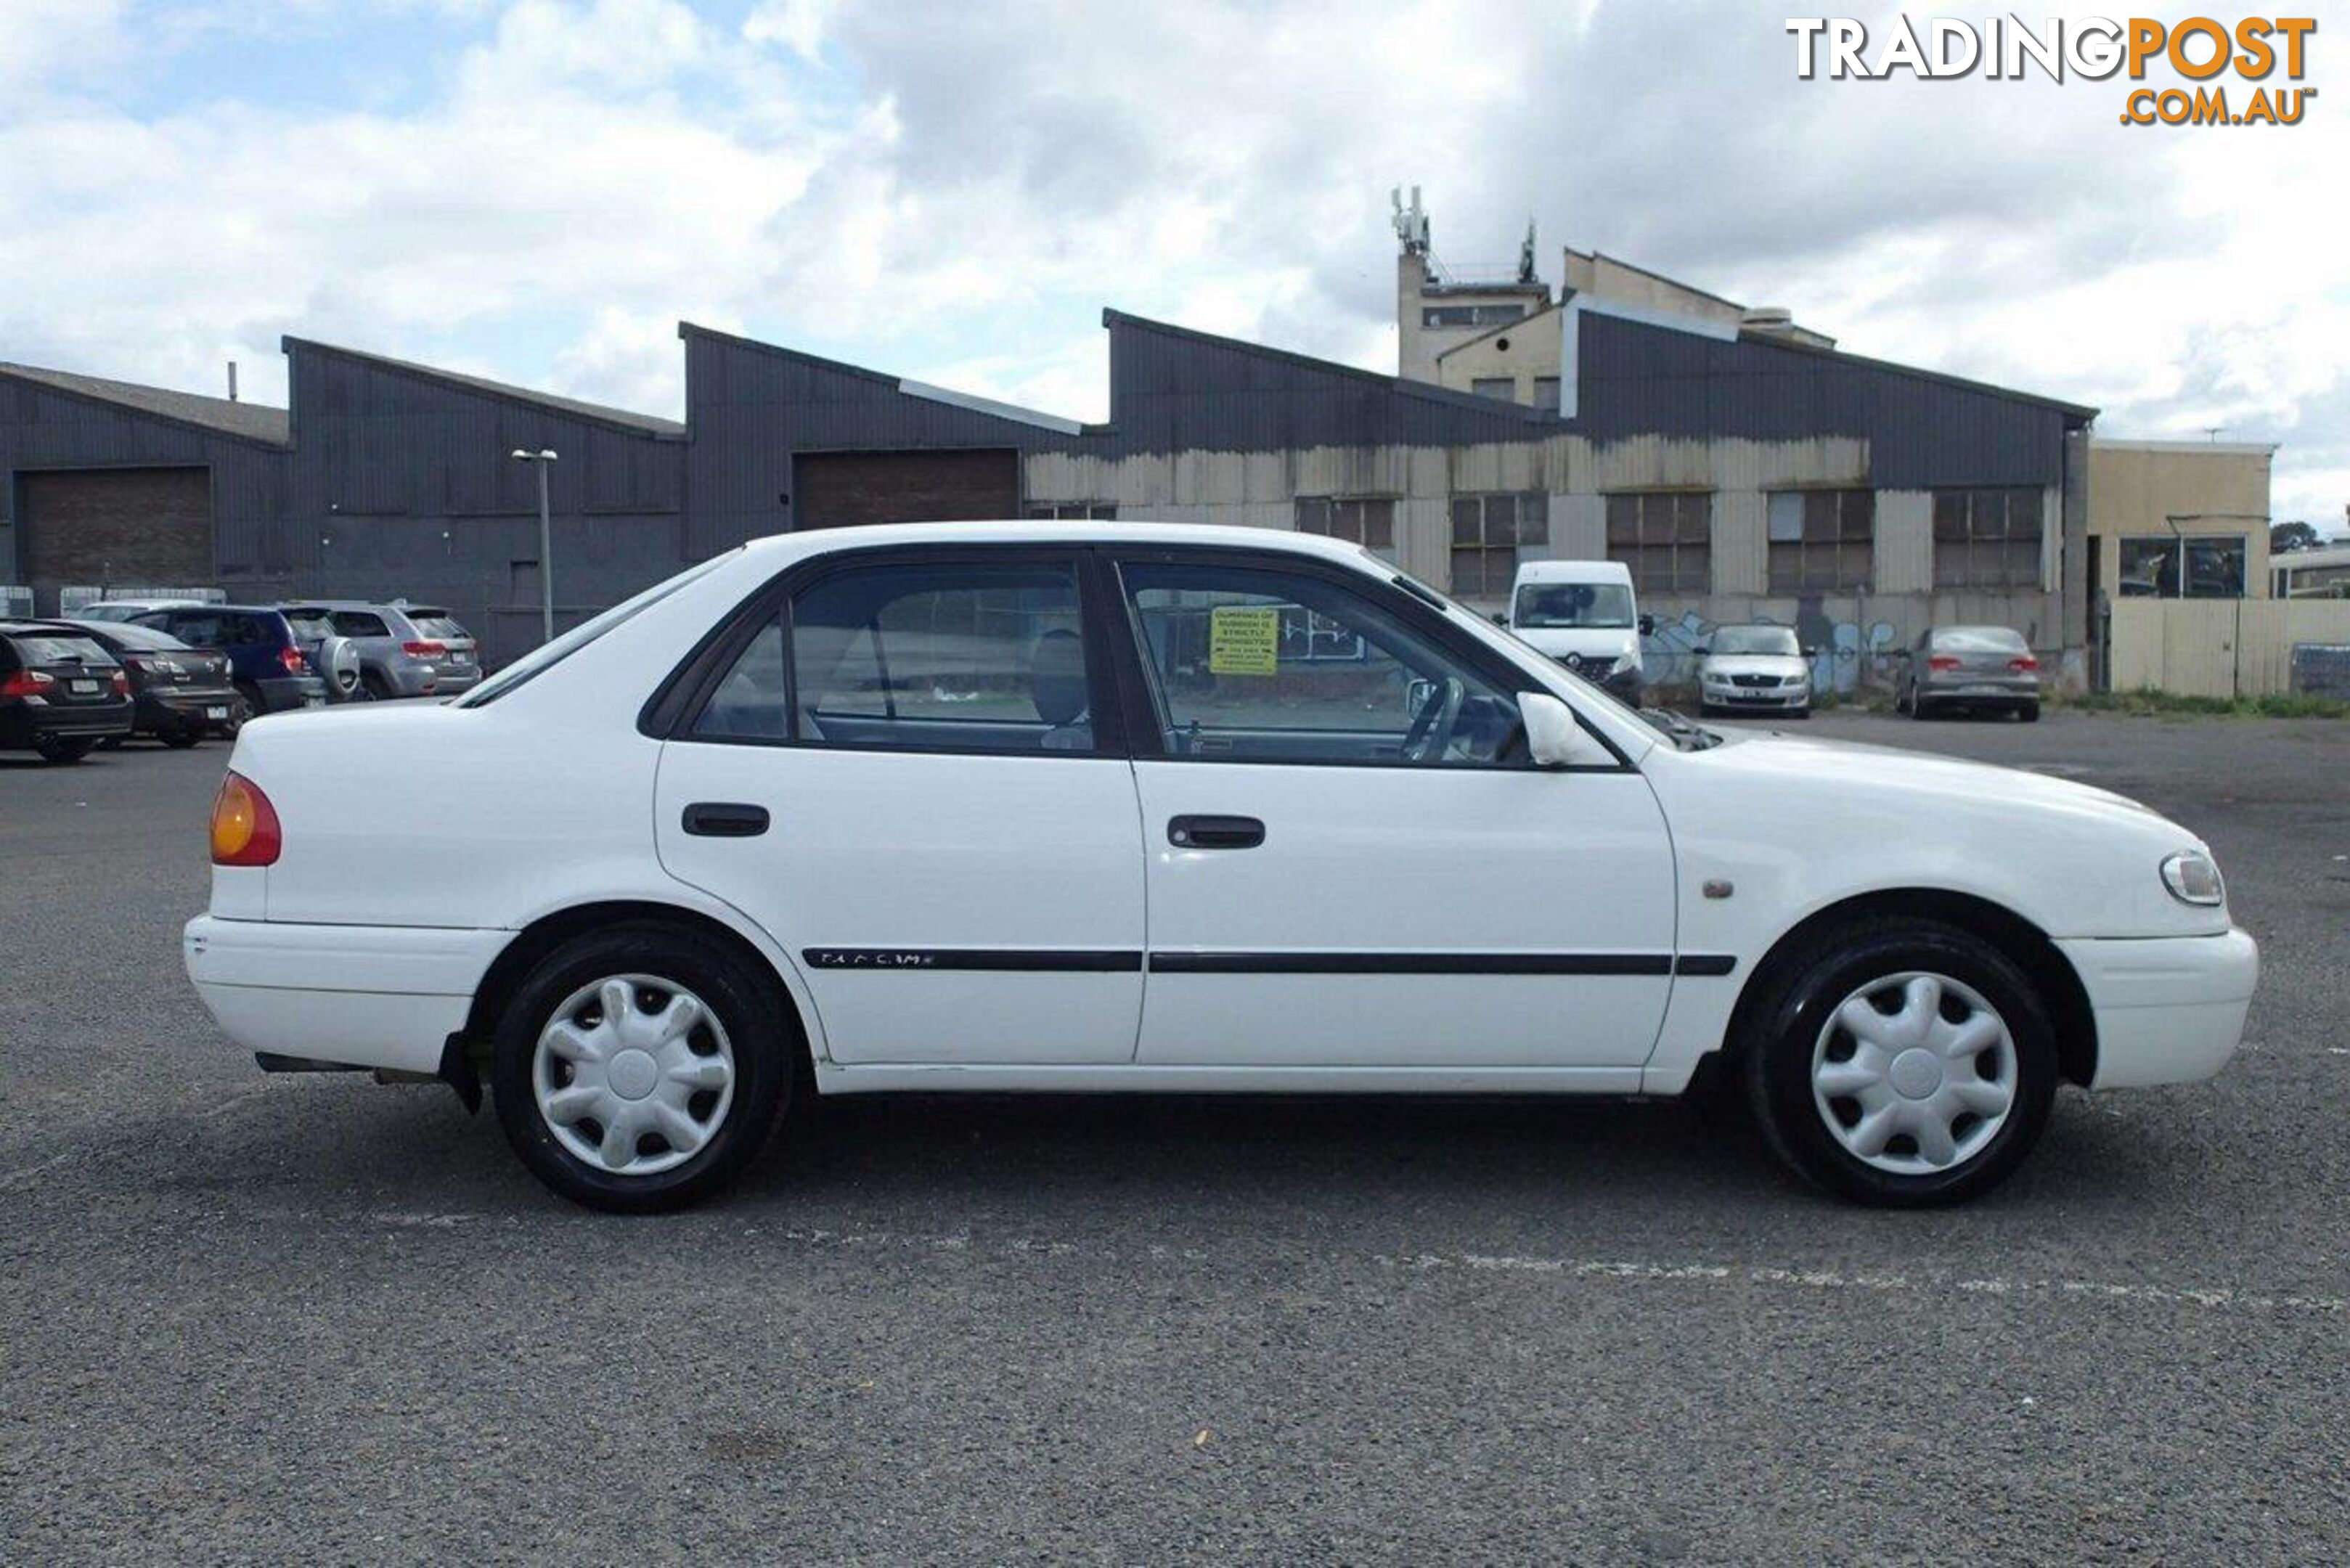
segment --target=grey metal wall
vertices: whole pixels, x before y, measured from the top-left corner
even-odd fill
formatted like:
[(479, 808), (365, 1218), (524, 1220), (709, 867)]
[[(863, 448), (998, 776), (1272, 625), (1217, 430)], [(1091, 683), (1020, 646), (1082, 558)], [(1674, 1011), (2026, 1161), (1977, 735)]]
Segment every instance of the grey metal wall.
[[(212, 468), (220, 582), (243, 596), (340, 594), (441, 601), (480, 623), (503, 658), (536, 640), (535, 475), (507, 455), (516, 447), (560, 452), (552, 473), (558, 601), (572, 620), (718, 549), (793, 526), (793, 460), (805, 452), (988, 447), (1101, 455), (1541, 443), (1568, 431), (1599, 442), (1651, 435), (1795, 441), (1836, 434), (1867, 441), (1871, 483), (1883, 490), (2064, 482), (2064, 436), (2087, 411), (1752, 338), (1728, 342), (1593, 314), (1582, 324), (1582, 419), (1563, 423), (1554, 415), (1107, 312), (1112, 419), (1075, 431), (903, 392), (893, 377), (686, 325), (687, 431), (290, 338), (290, 439), (285, 446), (219, 433), (0, 376), (0, 476), (36, 468), (201, 463)], [(0, 535), (0, 581), (17, 552)]]
[(2064, 471), (2064, 440), (2067, 427), (2085, 422), (2088, 411), (1854, 358), (1746, 337), (1727, 341), (1587, 312), (1581, 322), (1580, 416), (1570, 427), (1597, 441), (1644, 434), (1798, 441), (1822, 434), (1857, 437), (1869, 442), (1871, 483), (1880, 489), (2059, 483)]

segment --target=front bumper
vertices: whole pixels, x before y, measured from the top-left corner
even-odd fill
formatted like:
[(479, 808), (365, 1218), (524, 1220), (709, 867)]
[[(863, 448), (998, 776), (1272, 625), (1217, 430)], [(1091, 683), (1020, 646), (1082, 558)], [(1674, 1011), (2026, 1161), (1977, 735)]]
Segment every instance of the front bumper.
[(191, 981), (224, 1032), (247, 1050), (307, 1060), (427, 1074), (438, 1073), (448, 1037), (463, 1029), (475, 993), (490, 964), (515, 933), (498, 929), (317, 925), (228, 919), (204, 915), (189, 921), (183, 931), (183, 959)]
[(1747, 710), (1770, 712), (1800, 711), (1810, 707), (1810, 692), (1807, 687), (1782, 688), (1753, 688), (1705, 686), (1700, 688), (1700, 699), (1706, 706), (1726, 710)]
[(2236, 1051), (2260, 971), (2256, 942), (2241, 929), (2219, 936), (2132, 940), (2065, 939), (2055, 942), (2080, 977), (2095, 1015), (2099, 1048), (2094, 1088), (2127, 1087), (2199, 1081), (2214, 1075)]

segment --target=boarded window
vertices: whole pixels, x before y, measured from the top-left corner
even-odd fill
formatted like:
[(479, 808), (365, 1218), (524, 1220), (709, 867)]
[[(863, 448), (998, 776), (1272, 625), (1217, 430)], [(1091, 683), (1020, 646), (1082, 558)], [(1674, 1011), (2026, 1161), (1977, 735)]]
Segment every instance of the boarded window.
[(1638, 592), (1702, 594), (1710, 590), (1711, 492), (1613, 493), (1607, 497), (1607, 557), (1627, 566)]
[(1526, 306), (1522, 303), (1423, 306), (1423, 327), (1442, 329), (1497, 327), (1517, 321), (1525, 316)]
[(1516, 393), (1516, 381), (1511, 377), (1478, 378), (1472, 379), (1471, 390), (1476, 395), (1503, 401), (1514, 400)]
[(1451, 500), (1451, 592), (1459, 597), (1503, 597), (1510, 592), (1523, 547), (1546, 554), (1548, 542), (1547, 495), (1541, 492), (1457, 495)]
[(1352, 542), (1392, 560), (1394, 556), (1394, 502), (1393, 498), (1299, 497), (1295, 504), (1295, 530)]
[(2041, 586), (2043, 493), (2034, 486), (1936, 490), (1933, 498), (1934, 578), (1937, 588), (2033, 588)]
[(1776, 595), (1866, 588), (1873, 581), (1874, 492), (1858, 489), (1775, 492), (1768, 496), (1768, 587)]

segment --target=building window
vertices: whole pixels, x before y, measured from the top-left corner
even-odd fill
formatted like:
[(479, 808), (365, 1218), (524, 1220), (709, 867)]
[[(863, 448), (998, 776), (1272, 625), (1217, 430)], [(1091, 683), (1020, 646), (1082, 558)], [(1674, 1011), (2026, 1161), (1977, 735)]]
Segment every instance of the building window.
[(1773, 595), (1866, 588), (1873, 580), (1874, 491), (1857, 489), (1774, 492), (1768, 495), (1768, 588)]
[(1511, 377), (1478, 378), (1472, 379), (1471, 389), (1474, 395), (1507, 401), (1514, 400), (1516, 394), (1516, 381)]
[(2035, 486), (1934, 491), (1933, 499), (1934, 576), (1936, 587), (2016, 588), (2039, 587), (2042, 581), (2043, 492)]
[(1627, 566), (1638, 591), (1658, 593), (1704, 594), (1710, 587), (1711, 492), (1649, 492), (1612, 493), (1607, 496), (1607, 557)]
[(2241, 535), (2167, 535), (2125, 536), (2120, 541), (2119, 590), (2122, 597), (2230, 598), (2245, 597), (2247, 565), (2247, 540)]
[(1030, 519), (1047, 520), (1115, 520), (1118, 514), (1117, 503), (1096, 501), (1076, 502), (1034, 502), (1028, 504), (1024, 514)]
[(1562, 411), (1562, 379), (1558, 377), (1535, 377), (1534, 382), (1534, 406), (1544, 411), (1555, 414)]
[(1505, 597), (1512, 587), (1523, 546), (1546, 552), (1548, 542), (1547, 495), (1540, 491), (1453, 496), (1451, 503), (1451, 590), (1455, 596)]
[(1523, 318), (1526, 308), (1522, 303), (1423, 306), (1423, 328), (1440, 328), (1492, 327), (1509, 324)]
[(1295, 503), (1295, 517), (1296, 531), (1345, 540), (1361, 545), (1390, 560), (1394, 558), (1394, 501), (1389, 498), (1352, 498), (1299, 497)]

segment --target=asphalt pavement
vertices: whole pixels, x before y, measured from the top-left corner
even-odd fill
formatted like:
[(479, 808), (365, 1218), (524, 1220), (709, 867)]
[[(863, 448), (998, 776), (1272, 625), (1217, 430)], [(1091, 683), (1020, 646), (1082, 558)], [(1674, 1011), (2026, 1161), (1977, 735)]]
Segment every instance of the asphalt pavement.
[(75, 768), (0, 765), (0, 1562), (807, 1559), (820, 1562), (2340, 1561), (2350, 1554), (2350, 727), (2319, 722), (2164, 721), (2054, 713), (2035, 726), (1821, 715), (1809, 731), (2031, 765), (2136, 794), (2209, 837), (2266, 962), (2244, 1052), (2212, 1085), (2093, 1097), (2066, 1090), (2039, 1154), (1991, 1199), (1949, 1213), (1885, 1214), (1838, 1206), (1784, 1176), (1741, 1127), (1679, 1104), (947, 1099), (827, 1103), (790, 1129), (742, 1189), (696, 1212), (640, 1221), (588, 1215), (549, 1197), (443, 1087), (377, 1087), (356, 1076), (265, 1077), (212, 1026), (180, 971), (177, 929), (205, 899), (204, 812), (226, 753), (126, 748)]

